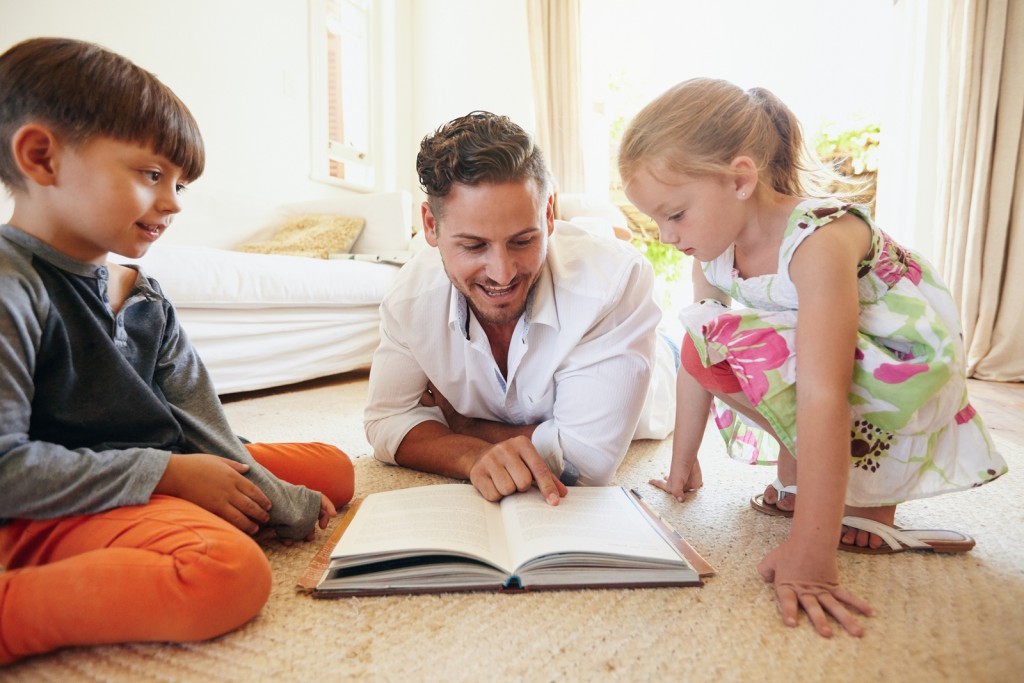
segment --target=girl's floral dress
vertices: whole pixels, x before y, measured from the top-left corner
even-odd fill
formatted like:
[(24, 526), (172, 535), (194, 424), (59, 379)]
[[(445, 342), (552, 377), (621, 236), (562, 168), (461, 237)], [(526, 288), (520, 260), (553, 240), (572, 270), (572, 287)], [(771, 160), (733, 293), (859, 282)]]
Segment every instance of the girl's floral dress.
[[(866, 209), (832, 200), (813, 199), (802, 202), (791, 215), (781, 246), (777, 273), (746, 279), (736, 273), (732, 248), (702, 267), (708, 280), (746, 308), (729, 308), (716, 301), (703, 301), (683, 309), (679, 315), (706, 366), (725, 361), (736, 375), (747, 398), (769, 422), (784, 445), (799, 458), (796, 436), (796, 357), (797, 291), (788, 274), (792, 257), (802, 241), (820, 227), (850, 211), (866, 222), (872, 230), (872, 245), (858, 272), (860, 312), (854, 374), (848, 395), (851, 425), (851, 470), (846, 503), (857, 507), (886, 505), (981, 485), (1008, 471), (967, 397), (964, 352), (956, 306), (934, 269), (918, 255), (901, 247), (874, 225)], [(753, 463), (772, 463), (778, 451), (775, 441), (717, 400), (712, 411), (731, 456)]]

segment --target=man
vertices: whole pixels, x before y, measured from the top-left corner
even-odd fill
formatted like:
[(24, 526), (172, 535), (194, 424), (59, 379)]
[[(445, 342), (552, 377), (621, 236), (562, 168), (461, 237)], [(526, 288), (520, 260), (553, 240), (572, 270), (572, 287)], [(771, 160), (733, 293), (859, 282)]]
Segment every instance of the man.
[[(554, 218), (551, 180), (542, 155), (527, 133), (506, 117), (475, 111), (446, 124), (423, 140), (417, 160), (418, 177), (428, 197), (421, 208), (425, 239), (429, 245), (404, 267), (382, 306), (381, 343), (373, 358), (365, 420), (366, 435), (378, 460), (470, 481), (488, 501), (536, 485), (551, 505), (567, 493), (566, 484), (603, 485), (611, 479), (633, 438), (663, 438), (669, 433), (674, 413), (674, 363), (655, 332), (662, 315), (652, 296), (652, 266), (626, 242), (592, 234)], [(655, 384), (656, 345), (666, 352)], [(661, 388), (664, 399), (647, 400), (652, 385)]]

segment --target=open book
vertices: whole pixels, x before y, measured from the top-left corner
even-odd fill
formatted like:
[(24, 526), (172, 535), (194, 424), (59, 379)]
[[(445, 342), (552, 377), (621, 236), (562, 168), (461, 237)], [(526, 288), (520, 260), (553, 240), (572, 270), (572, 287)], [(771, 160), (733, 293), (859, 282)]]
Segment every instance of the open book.
[(424, 486), (371, 494), (353, 505), (299, 581), (299, 587), (319, 597), (480, 590), (525, 590), (571, 588), (645, 587), (702, 585), (701, 578), (715, 571), (672, 529), (638, 498), (620, 487), (573, 487), (557, 506), (549, 506), (536, 488), (507, 497), (496, 503), (487, 501), (468, 483)]

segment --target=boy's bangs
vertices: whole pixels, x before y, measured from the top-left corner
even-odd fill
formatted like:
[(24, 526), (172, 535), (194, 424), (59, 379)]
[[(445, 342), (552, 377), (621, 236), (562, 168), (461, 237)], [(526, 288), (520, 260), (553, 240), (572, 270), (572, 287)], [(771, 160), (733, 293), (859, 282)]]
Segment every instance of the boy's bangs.
[(105, 113), (113, 115), (113, 120), (109, 120), (106, 127), (110, 136), (124, 141), (151, 145), (156, 152), (183, 169), (183, 179), (188, 183), (202, 175), (205, 163), (204, 145), (198, 125), (185, 105), (166, 87), (146, 72), (143, 77), (145, 83), (135, 83), (133, 88), (124, 90), (115, 100), (121, 100), (121, 106), (128, 105), (133, 110), (131, 116), (125, 116), (123, 110), (115, 113), (108, 109)]
[(175, 99), (175, 103), (159, 103), (151, 116), (143, 116), (141, 120), (160, 121), (161, 123), (149, 131), (152, 134), (147, 136), (155, 151), (183, 169), (183, 179), (187, 182), (195, 181), (202, 173), (205, 165), (205, 155), (204, 144), (197, 124), (183, 104), (170, 92), (166, 90), (165, 95)]

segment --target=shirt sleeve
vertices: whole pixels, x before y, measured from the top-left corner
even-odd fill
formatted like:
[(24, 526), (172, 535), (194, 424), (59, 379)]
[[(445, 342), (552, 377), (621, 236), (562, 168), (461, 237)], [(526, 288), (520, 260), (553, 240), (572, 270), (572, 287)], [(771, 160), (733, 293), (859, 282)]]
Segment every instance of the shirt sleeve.
[(625, 455), (637, 426), (647, 395), (655, 361), (656, 330), (662, 314), (653, 298), (654, 272), (645, 260), (638, 256), (625, 271), (617, 285), (608, 295), (609, 305), (555, 374), (556, 395), (552, 419), (541, 423), (534, 432), (533, 444), (547, 461), (569, 461), (578, 469), (580, 485), (605, 485), (610, 482)]
[(39, 519), (97, 512), (115, 507), (145, 503), (165, 469), (169, 453), (149, 448), (94, 450), (86, 448), (69, 449), (59, 444), (35, 440), (30, 437), (35, 366), (45, 324), (50, 313), (49, 299), (41, 283), (30, 276), (14, 274), (15, 260), (12, 256), (0, 277), (0, 288), (4, 293), (4, 304), (0, 309), (0, 416), (0, 519), (24, 518)]
[(314, 530), (320, 510), (320, 496), (318, 492), (280, 480), (254, 459), (231, 428), (207, 370), (178, 322), (172, 306), (168, 305), (168, 322), (157, 370), (156, 380), (184, 434), (191, 452), (213, 454), (249, 465), (249, 469), (245, 474), (272, 502), (269, 524), (281, 538), (302, 539)]
[(373, 356), (370, 373), (367, 404), (364, 413), (364, 426), (367, 439), (373, 448), (374, 457), (381, 462), (395, 464), (395, 453), (410, 430), (418, 424), (429, 420), (446, 424), (439, 408), (420, 406), (419, 401), (428, 381), (427, 375), (414, 356), (405, 337), (405, 331), (395, 318), (387, 300), (381, 307), (380, 343)]

